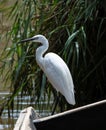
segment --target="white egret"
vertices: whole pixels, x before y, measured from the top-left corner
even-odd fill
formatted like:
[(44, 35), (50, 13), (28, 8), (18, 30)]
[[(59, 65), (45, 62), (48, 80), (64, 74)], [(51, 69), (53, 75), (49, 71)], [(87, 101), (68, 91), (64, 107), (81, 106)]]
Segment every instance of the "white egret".
[(55, 89), (63, 95), (68, 103), (74, 105), (75, 103), (74, 91), (74, 87), (72, 77), (70, 72), (65, 62), (56, 54), (51, 52), (44, 55), (44, 54), (47, 50), (49, 46), (48, 40), (44, 37), (46, 36), (41, 35), (38, 35), (34, 36), (34, 37), (23, 40), (20, 42), (25, 42), (29, 41), (38, 42), (42, 44), (41, 46), (36, 49), (36, 59), (37, 63), (41, 68), (43, 70), (49, 81)]

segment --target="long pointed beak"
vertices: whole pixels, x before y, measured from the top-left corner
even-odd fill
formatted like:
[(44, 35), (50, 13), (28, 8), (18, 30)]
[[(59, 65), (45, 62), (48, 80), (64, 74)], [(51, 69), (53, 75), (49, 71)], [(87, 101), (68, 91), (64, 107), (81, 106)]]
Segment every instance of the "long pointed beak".
[(18, 44), (21, 43), (27, 42), (31, 41), (36, 40), (39, 38), (37, 37), (33, 37), (31, 38), (25, 39), (18, 42)]

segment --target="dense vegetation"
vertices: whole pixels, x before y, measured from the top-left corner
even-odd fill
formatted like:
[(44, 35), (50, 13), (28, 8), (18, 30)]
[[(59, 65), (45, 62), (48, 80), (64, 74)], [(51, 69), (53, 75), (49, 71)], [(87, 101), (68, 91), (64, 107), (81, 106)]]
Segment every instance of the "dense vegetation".
[[(72, 74), (73, 79), (75, 87), (76, 107), (83, 105), (100, 100), (104, 99), (106, 96), (106, 78), (105, 70), (106, 54), (105, 56), (106, 48), (106, 43), (105, 45), (106, 37), (106, 19), (105, 0), (58, 0), (27, 0), (19, 1), (17, 0), (13, 6), (8, 10), (8, 19), (12, 21), (12, 25), (8, 32), (6, 33), (5, 38), (7, 39), (7, 43), (2, 53), (0, 61), (2, 65), (0, 69), (1, 74), (5, 77), (5, 82), (11, 81), (9, 86), (12, 93), (12, 95), (9, 95), (9, 102), (5, 100), (5, 104), (11, 105), (13, 108), (13, 99), (19, 92), (23, 95), (30, 95), (35, 102), (35, 104), (41, 100), (47, 100), (48, 102), (56, 96), (56, 92), (47, 80), (45, 76), (39, 67), (36, 63), (34, 56), (37, 45), (32, 43), (27, 43), (23, 45), (17, 45), (16, 43), (22, 39), (28, 38), (33, 36), (37, 34), (42, 34), (46, 36), (50, 43), (50, 47), (48, 51), (55, 52), (63, 58), (67, 64)], [(66, 103), (65, 99), (61, 95), (61, 99), (58, 107), (61, 111), (72, 108)], [(7, 71), (5, 76), (4, 73), (5, 67)], [(65, 105), (63, 107), (63, 101)], [(2, 41), (2, 34), (1, 39)]]

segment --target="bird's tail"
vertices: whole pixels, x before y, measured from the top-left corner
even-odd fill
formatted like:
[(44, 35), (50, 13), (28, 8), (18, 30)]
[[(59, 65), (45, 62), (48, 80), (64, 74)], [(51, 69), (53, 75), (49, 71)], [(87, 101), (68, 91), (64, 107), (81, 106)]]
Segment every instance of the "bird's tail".
[(75, 105), (75, 99), (74, 92), (70, 92), (72, 93), (67, 94), (65, 97), (68, 103), (74, 105)]

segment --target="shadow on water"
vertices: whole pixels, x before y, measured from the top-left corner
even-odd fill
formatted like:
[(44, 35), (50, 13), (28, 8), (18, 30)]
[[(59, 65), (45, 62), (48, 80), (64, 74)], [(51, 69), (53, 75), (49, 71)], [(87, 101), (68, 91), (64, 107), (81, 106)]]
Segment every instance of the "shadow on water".
[[(50, 106), (51, 108), (53, 103), (54, 102), (50, 101), (51, 107), (50, 105), (48, 110), (48, 102), (44, 102), (42, 101), (38, 104), (39, 103), (35, 103), (35, 100), (31, 101), (31, 97), (29, 96), (25, 96), (21, 97), (21, 95), (17, 95), (19, 96), (15, 97), (14, 102), (14, 106), (13, 110), (8, 111), (8, 109), (6, 106), (5, 109), (3, 112), (1, 117), (0, 118), (0, 130), (13, 130), (15, 124), (18, 118), (21, 111), (22, 110), (27, 107), (30, 106), (34, 107), (36, 109), (36, 113), (37, 111), (42, 117), (51, 115)], [(5, 96), (9, 94), (8, 92), (0, 92), (0, 100), (2, 100)], [(40, 111), (39, 109), (40, 107)]]

